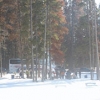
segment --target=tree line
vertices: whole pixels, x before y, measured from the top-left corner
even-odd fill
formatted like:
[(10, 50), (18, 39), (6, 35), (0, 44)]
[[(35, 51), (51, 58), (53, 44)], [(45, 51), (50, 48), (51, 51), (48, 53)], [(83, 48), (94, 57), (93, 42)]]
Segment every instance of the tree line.
[[(88, 67), (92, 66), (94, 68), (96, 65), (96, 45), (95, 24), (95, 18), (97, 23), (98, 39), (100, 38), (99, 33), (100, 29), (99, 28), (100, 23), (99, 25), (100, 8), (95, 7), (95, 1), (93, 0), (33, 0), (32, 3), (32, 26), (33, 32), (31, 37), (30, 30), (30, 21), (31, 23), (30, 14), (30, 0), (0, 0), (0, 34), (3, 34), (3, 38), (2, 40), (2, 35), (0, 36), (2, 44), (2, 51), (3, 61), (7, 62), (9, 58), (22, 58), (27, 59), (27, 64), (30, 64), (31, 60), (31, 45), (33, 45), (34, 49), (33, 48), (34, 56), (34, 57), (39, 59), (43, 59), (44, 55), (44, 51), (45, 51), (45, 59), (48, 57), (53, 60), (57, 64), (63, 65), (62, 64), (67, 68), (85, 67), (84, 66)], [(45, 50), (44, 49), (44, 41), (46, 46)], [(46, 39), (44, 36), (46, 32)], [(96, 11), (96, 15), (95, 17), (95, 13)]]
[[(31, 36), (30, 31), (30, 21), (31, 23), (30, 14), (30, 0), (13, 0), (15, 1), (9, 0), (0, 0), (0, 38), (5, 37), (1, 40), (2, 46), (1, 45), (3, 60), (7, 64), (3, 63), (4, 64), (3, 66), (7, 68), (8, 68), (8, 60), (11, 58), (17, 58), (26, 59), (27, 63), (27, 65), (29, 65), (31, 61), (31, 46), (32, 44), (34, 48), (33, 50), (34, 54), (34, 58), (43, 59), (44, 51), (44, 42), (45, 40), (46, 46), (46, 51), (45, 58), (47, 58), (49, 54), (50, 55), (51, 55), (52, 60), (53, 60), (57, 63), (62, 64), (64, 60), (64, 53), (61, 47), (62, 45), (63, 39), (66, 33), (67, 35), (68, 31), (68, 30), (66, 26), (65, 27), (66, 22), (65, 17), (63, 14), (62, 8), (64, 5), (64, 4), (63, 0), (32, 0), (32, 29), (33, 36)], [(44, 35), (46, 30), (46, 41), (45, 39), (44, 41)], [(46, 24), (46, 28), (45, 30), (45, 26)], [(5, 44), (5, 48), (3, 47)], [(47, 16), (47, 20), (46, 18)]]
[(74, 69), (73, 68), (87, 67), (91, 69), (96, 69), (94, 68), (98, 66), (97, 63), (98, 59), (97, 59), (99, 55), (99, 47), (97, 50), (97, 48), (99, 45), (99, 41), (100, 27), (99, 29), (100, 21), (100, 7), (97, 7), (96, 3), (95, 5), (95, 0), (65, 0), (65, 4), (66, 6), (64, 7), (65, 11), (65, 14), (67, 22), (68, 23), (67, 26), (69, 30), (67, 35), (66, 35), (64, 43), (64, 47), (66, 51), (65, 55), (66, 59), (67, 67), (68, 68)]

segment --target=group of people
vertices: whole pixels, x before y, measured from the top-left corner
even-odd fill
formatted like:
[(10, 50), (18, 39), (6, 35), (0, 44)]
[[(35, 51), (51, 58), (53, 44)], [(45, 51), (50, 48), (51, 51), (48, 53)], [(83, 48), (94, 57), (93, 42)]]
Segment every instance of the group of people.
[(67, 71), (52, 71), (51, 75), (52, 79), (56, 79), (54, 78), (58, 79), (56, 78), (65, 79), (76, 79), (77, 77), (78, 76), (74, 73), (73, 73), (69, 70)]
[(32, 78), (32, 70), (23, 70), (22, 72), (22, 69), (18, 69), (17, 73), (19, 73), (19, 78), (24, 78), (24, 73), (26, 76), (26, 78)]
[[(70, 70), (64, 71), (66, 70), (51, 70), (53, 71), (48, 71), (48, 78), (52, 77), (51, 78), (52, 80), (55, 79), (59, 79), (57, 78), (64, 79), (76, 79), (77, 77), (77, 76), (74, 72), (73, 74)], [(19, 78), (24, 78), (24, 75), (22, 74), (25, 74), (26, 78), (32, 78), (32, 70), (30, 70), (32, 69), (23, 71), (20, 69), (18, 70), (19, 76)]]

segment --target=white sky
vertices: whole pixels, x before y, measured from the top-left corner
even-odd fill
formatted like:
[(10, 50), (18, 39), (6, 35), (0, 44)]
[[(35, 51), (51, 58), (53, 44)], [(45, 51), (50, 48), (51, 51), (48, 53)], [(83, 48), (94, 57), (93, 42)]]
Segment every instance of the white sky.
[(98, 6), (100, 4), (100, 0), (95, 0), (95, 1), (97, 4)]

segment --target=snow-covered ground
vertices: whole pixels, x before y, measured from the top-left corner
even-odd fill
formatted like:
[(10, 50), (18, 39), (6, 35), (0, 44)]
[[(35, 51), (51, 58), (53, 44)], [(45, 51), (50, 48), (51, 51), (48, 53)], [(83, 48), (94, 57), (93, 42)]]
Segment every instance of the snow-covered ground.
[(48, 80), (44, 82), (32, 82), (32, 80), (30, 79), (2, 79), (4, 80), (0, 80), (0, 100), (64, 100), (62, 99), (67, 100), (100, 100), (100, 81), (96, 80), (80, 79), (64, 80), (59, 80), (61, 79), (51, 81), (49, 80)]
[(32, 79), (10, 79), (10, 75), (9, 74), (9, 78), (3, 79), (0, 80), (0, 100), (100, 100), (100, 81), (98, 80), (90, 80), (89, 77), (90, 79), (89, 74), (87, 78), (83, 78), (84, 74), (81, 79), (73, 79), (69, 80), (65, 79), (61, 80), (62, 79), (57, 79), (50, 81), (52, 80), (47, 80), (44, 82), (32, 82)]

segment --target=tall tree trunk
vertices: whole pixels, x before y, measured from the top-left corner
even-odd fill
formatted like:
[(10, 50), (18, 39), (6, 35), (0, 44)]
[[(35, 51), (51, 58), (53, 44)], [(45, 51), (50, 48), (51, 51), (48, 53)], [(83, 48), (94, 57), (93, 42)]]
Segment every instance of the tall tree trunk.
[(47, 0), (46, 1), (46, 5), (45, 9), (46, 7), (45, 12), (45, 27), (44, 40), (44, 49), (43, 62), (42, 75), (42, 81), (44, 81), (46, 73), (45, 71), (46, 69), (46, 65), (45, 60), (47, 51), (46, 53), (46, 44), (47, 36), (46, 38), (47, 32)]
[[(33, 9), (32, 5), (33, 1), (32, 3), (33, 0), (30, 0), (30, 31), (31, 41), (33, 40), (33, 33), (32, 22), (33, 24), (32, 18), (33, 16), (32, 11), (32, 7)], [(31, 42), (31, 55), (32, 53), (31, 60), (31, 65), (32, 73), (33, 83), (34, 81), (34, 58), (33, 47), (33, 43)]]

